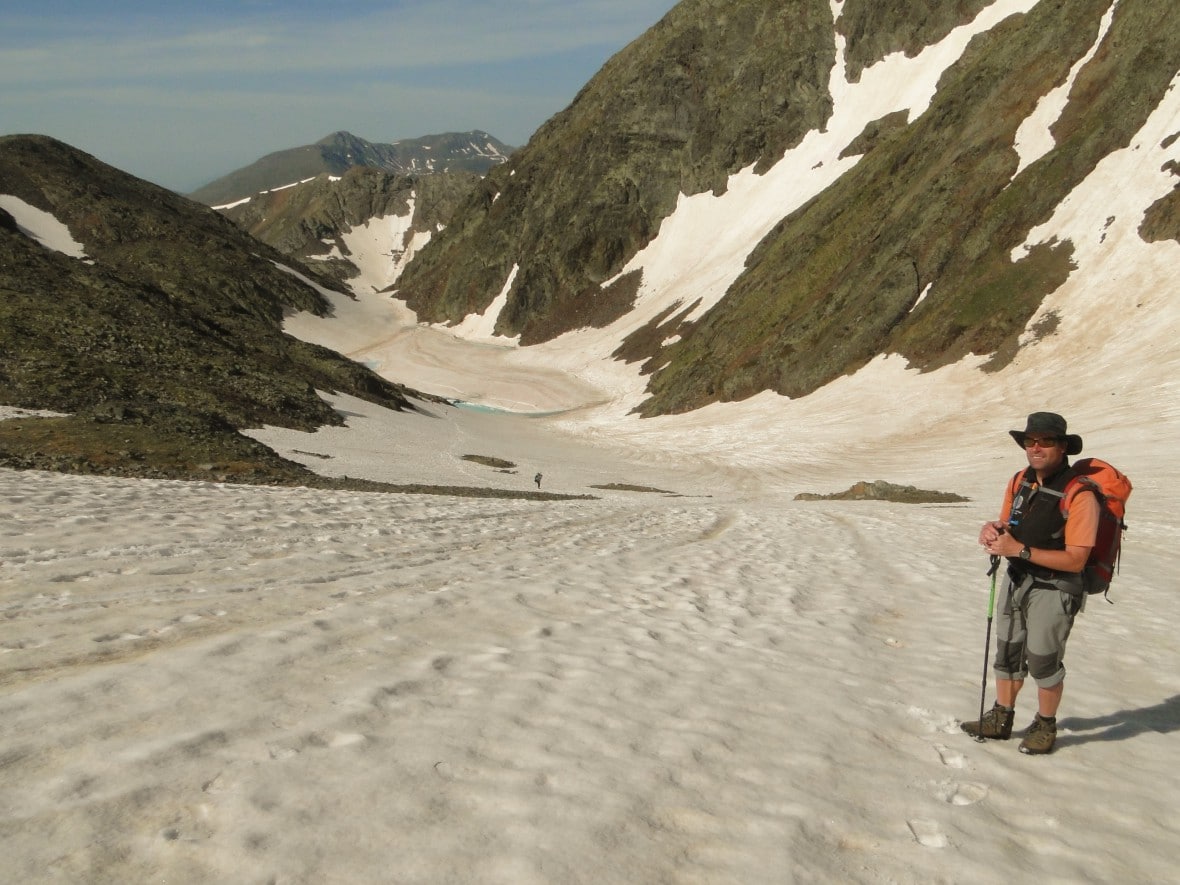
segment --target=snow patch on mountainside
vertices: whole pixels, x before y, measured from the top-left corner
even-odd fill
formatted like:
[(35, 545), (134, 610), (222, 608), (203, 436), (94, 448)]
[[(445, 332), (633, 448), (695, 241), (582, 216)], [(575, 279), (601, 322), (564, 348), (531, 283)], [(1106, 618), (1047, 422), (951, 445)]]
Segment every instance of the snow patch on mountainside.
[[(1040, 341), (1032, 331), (1025, 333), (1017, 363), (1069, 365), (1071, 384), (1091, 393), (1079, 412), (1094, 421), (1112, 419), (1109, 399), (1095, 400), (1093, 392), (1112, 396), (1142, 383), (1142, 364), (1175, 365), (1170, 377), (1180, 379), (1180, 358), (1175, 345), (1180, 339), (1180, 318), (1171, 306), (1175, 300), (1175, 269), (1180, 266), (1180, 244), (1174, 241), (1146, 243), (1138, 231), (1148, 207), (1174, 190), (1175, 178), (1168, 170), (1180, 161), (1180, 141), (1167, 142), (1180, 120), (1180, 76), (1128, 147), (1109, 155), (1057, 208), (1051, 219), (1031, 231), (1025, 243), (1011, 254), (1014, 261), (1034, 245), (1068, 241), (1073, 245), (1076, 268), (1067, 281), (1046, 299), (1028, 326), (1031, 331), (1049, 317), (1060, 321), (1059, 333)], [(1159, 410), (1173, 417), (1180, 417), (1180, 399), (1175, 382), (1159, 385)], [(1100, 358), (1101, 351), (1127, 347), (1134, 341), (1135, 358), (1113, 359)]]
[(410, 260), (430, 240), (431, 232), (411, 232), (415, 202), (411, 196), (408, 211), (403, 215), (391, 215), (374, 218), (341, 234), (341, 238), (349, 253), (348, 258), (360, 271), (359, 276), (350, 282), (355, 291), (362, 287), (374, 291), (382, 291), (394, 284)]
[(1089, 52), (1072, 67), (1065, 82), (1041, 98), (1036, 109), (1023, 123), (1017, 131), (1015, 147), (1020, 157), (1019, 165), (1014, 177), (1031, 164), (1052, 150), (1056, 143), (1051, 131), (1051, 127), (1065, 107), (1074, 82), (1081, 69), (1093, 58), (1111, 25), (1114, 14), (1114, 5), (1104, 15), (1097, 37)]
[(328, 254), (307, 256), (309, 261), (347, 260), (357, 268), (358, 274), (347, 282), (356, 294), (387, 291), (394, 285), (407, 265), (432, 238), (432, 231), (412, 230), (416, 199), (411, 195), (406, 213), (374, 217), (362, 224), (343, 231), (339, 234), (339, 241), (323, 241), (333, 246)]
[(67, 226), (49, 213), (32, 206), (16, 196), (0, 194), (0, 208), (8, 212), (14, 219), (19, 229), (25, 234), (47, 248), (78, 259), (86, 259), (84, 246), (74, 239)]
[(518, 263), (512, 269), (499, 294), (482, 314), (470, 314), (454, 327), (439, 323), (435, 326), (467, 340), (493, 342), (499, 344), (519, 344), (519, 336), (509, 337), (496, 335), (494, 330), (502, 310), (507, 305), (508, 295), (513, 285), (519, 269)]
[[(218, 205), (210, 207), (217, 211), (224, 211), (250, 202), (256, 197), (285, 190), (314, 181), (319, 176), (314, 176), (262, 191), (257, 194), (226, 204)], [(339, 181), (341, 176), (328, 176), (328, 180), (332, 182)]]
[(746, 259), (760, 241), (787, 215), (823, 191), (856, 165), (860, 157), (836, 159), (870, 122), (901, 110), (907, 110), (911, 121), (925, 111), (936, 92), (938, 79), (961, 55), (970, 39), (1012, 14), (1032, 8), (1036, 0), (1007, 0), (984, 11), (974, 20), (912, 58), (896, 52), (865, 71), (858, 83), (849, 82), (844, 75), (844, 38), (837, 33), (837, 58), (828, 84), (834, 101), (834, 112), (824, 131), (812, 131), (771, 169), (760, 175), (748, 167), (730, 178), (726, 192), (718, 197), (709, 192), (680, 197), (676, 210), (664, 221), (657, 237), (628, 263), (619, 276), (642, 269), (643, 279), (635, 310), (610, 328), (609, 337), (615, 340), (642, 326), (673, 305), (697, 304), (688, 319), (695, 322), (720, 301), (745, 268)]

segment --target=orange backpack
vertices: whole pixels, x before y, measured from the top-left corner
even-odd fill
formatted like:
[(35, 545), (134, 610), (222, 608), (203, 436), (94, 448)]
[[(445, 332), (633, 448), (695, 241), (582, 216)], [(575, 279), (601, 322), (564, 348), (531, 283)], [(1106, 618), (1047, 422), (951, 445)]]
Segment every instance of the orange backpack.
[[(1132, 482), (1112, 464), (1097, 458), (1084, 458), (1073, 464), (1072, 469), (1075, 474), (1061, 493), (1042, 487), (1041, 491), (1060, 497), (1060, 509), (1064, 519), (1068, 519), (1070, 505), (1078, 493), (1091, 490), (1099, 501), (1099, 518), (1095, 542), (1082, 572), (1083, 586), (1087, 594), (1108, 594), (1110, 584), (1118, 570), (1121, 548), (1122, 533), (1126, 530), (1125, 516), (1126, 502), (1132, 492)], [(1021, 469), (1012, 480), (1011, 488), (1015, 494), (1026, 472)]]
[(1082, 573), (1085, 590), (1089, 594), (1108, 593), (1110, 584), (1118, 569), (1121, 550), (1122, 535), (1126, 528), (1125, 517), (1126, 503), (1132, 491), (1132, 482), (1114, 466), (1098, 458), (1084, 458), (1072, 465), (1077, 476), (1067, 484), (1061, 506), (1063, 517), (1068, 518), (1069, 505), (1077, 493), (1084, 490), (1092, 490), (1098, 499), (1100, 510), (1096, 540)]

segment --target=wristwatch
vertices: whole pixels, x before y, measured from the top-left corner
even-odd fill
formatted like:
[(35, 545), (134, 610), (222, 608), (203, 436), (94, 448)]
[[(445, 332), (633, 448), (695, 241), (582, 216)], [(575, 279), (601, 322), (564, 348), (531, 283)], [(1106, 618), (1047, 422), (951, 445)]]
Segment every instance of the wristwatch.
[(1031, 550), (1029, 546), (1025, 545), (1022, 548), (1019, 554), (1019, 559), (1027, 561), (1031, 559)]

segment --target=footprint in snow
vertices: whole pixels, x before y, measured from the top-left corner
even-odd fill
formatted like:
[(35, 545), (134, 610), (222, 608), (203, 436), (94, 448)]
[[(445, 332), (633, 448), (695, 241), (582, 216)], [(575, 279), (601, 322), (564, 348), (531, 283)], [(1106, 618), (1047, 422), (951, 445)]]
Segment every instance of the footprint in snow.
[(943, 764), (948, 767), (952, 768), (961, 769), (965, 767), (966, 763), (966, 758), (962, 753), (942, 745), (936, 745), (935, 749), (938, 753)]
[(971, 782), (960, 783), (951, 781), (946, 781), (937, 785), (936, 792), (940, 799), (949, 804), (960, 806), (966, 806), (978, 803), (988, 795), (988, 788), (982, 784)]
[(949, 844), (946, 836), (941, 830), (936, 822), (922, 819), (917, 819), (906, 822), (918, 843), (929, 848), (945, 848)]

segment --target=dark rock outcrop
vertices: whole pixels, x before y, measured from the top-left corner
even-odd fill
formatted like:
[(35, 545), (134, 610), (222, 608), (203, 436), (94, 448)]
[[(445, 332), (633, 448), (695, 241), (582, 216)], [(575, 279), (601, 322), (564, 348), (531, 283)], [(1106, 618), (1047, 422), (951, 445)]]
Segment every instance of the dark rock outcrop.
[(894, 503), (923, 504), (958, 503), (966, 502), (971, 500), (955, 493), (924, 490), (911, 485), (900, 485), (881, 480), (871, 482), (863, 481), (855, 483), (848, 489), (842, 492), (826, 494), (804, 492), (796, 495), (794, 500), (805, 501), (835, 500), (848, 501), (882, 501)]
[[(284, 314), (295, 311), (327, 312), (326, 299), (284, 267), (314, 279), (316, 272), (252, 238), (215, 211), (121, 172), (53, 139), (39, 136), (0, 137), (0, 191), (54, 216), (86, 250), (84, 260), (48, 248), (7, 223), (0, 229), (0, 404), (71, 413), (93, 426), (90, 436), (110, 435), (100, 427), (155, 428), (157, 440), (203, 439), (215, 448), (259, 454), (235, 429), (268, 424), (308, 430), (343, 420), (315, 391), (345, 392), (396, 409), (411, 408), (406, 390), (332, 351), (294, 339), (280, 330)], [(27, 432), (0, 449), (28, 459)], [(122, 461), (130, 475), (139, 475), (136, 458)], [(0, 431), (11, 436), (10, 422), (0, 422)], [(56, 445), (70, 450), (63, 436)], [(337, 285), (320, 276), (323, 286)]]

